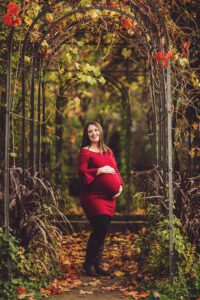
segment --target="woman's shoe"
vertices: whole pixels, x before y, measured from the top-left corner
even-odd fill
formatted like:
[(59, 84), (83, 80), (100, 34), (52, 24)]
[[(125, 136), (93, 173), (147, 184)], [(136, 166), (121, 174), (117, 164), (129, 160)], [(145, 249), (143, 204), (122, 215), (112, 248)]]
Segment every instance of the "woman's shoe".
[(95, 269), (96, 273), (97, 273), (103, 276), (110, 276), (111, 275), (110, 271), (103, 269), (100, 265), (96, 264), (94, 265)]
[(109, 276), (112, 274), (107, 270), (103, 269), (101, 266), (102, 259), (104, 247), (104, 241), (102, 242), (101, 243), (97, 245), (96, 252), (96, 259), (94, 264), (95, 270), (97, 273), (103, 276)]
[(84, 270), (86, 275), (88, 276), (95, 277), (99, 275), (96, 273), (96, 269), (94, 265), (95, 264), (90, 264), (85, 262), (83, 265), (83, 270)]

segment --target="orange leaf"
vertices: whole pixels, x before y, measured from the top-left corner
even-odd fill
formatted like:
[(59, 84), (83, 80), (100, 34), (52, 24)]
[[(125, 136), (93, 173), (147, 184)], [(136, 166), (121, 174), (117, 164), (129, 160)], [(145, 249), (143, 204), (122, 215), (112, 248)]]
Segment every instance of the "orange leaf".
[(160, 62), (161, 60), (165, 60), (166, 58), (166, 56), (163, 52), (159, 52), (153, 57), (156, 61)]
[(190, 42), (185, 42), (183, 45), (183, 50), (181, 54), (181, 57), (187, 57), (189, 54)]
[(147, 298), (145, 297), (149, 296), (149, 293), (145, 291), (141, 291), (138, 296), (142, 298)]
[(27, 292), (27, 289), (23, 286), (18, 286), (17, 288), (17, 292), (18, 294), (22, 294)]
[(191, 126), (196, 130), (197, 128), (198, 130), (198, 123), (193, 123)]
[(165, 68), (169, 67), (168, 66), (168, 60), (166, 59), (164, 59), (162, 63), (162, 67)]
[(47, 289), (43, 288), (40, 288), (40, 293), (43, 295), (51, 295), (51, 291)]
[(189, 50), (190, 46), (190, 42), (185, 42), (183, 45), (183, 49), (188, 50)]
[(168, 59), (170, 59), (174, 58), (174, 54), (173, 51), (169, 51), (166, 55), (167, 60)]
[(123, 17), (122, 20), (122, 25), (125, 29), (126, 27), (126, 31), (127, 30), (131, 27), (133, 22), (132, 21), (130, 18), (127, 18)]

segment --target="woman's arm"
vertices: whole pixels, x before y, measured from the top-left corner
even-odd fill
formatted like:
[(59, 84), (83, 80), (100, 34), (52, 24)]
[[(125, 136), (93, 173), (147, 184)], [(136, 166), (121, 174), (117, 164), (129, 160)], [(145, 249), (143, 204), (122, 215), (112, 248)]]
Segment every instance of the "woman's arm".
[(77, 167), (80, 178), (83, 184), (86, 185), (90, 184), (94, 179), (97, 174), (98, 170), (98, 168), (88, 168), (89, 158), (89, 154), (86, 152), (80, 151), (78, 158), (78, 163)]
[(88, 168), (89, 158), (89, 154), (86, 152), (81, 151), (79, 154), (78, 159), (78, 170), (80, 178), (85, 186), (91, 183), (95, 178), (95, 177), (104, 173), (109, 173), (113, 174), (115, 173), (115, 169), (109, 166), (104, 166), (100, 168)]

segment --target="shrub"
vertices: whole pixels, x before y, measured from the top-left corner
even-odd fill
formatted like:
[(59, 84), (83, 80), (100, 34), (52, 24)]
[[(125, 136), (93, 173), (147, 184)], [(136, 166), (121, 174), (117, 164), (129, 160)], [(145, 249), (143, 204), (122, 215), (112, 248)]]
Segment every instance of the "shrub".
[[(25, 173), (25, 180), (23, 184), (22, 179), (22, 168), (12, 168), (10, 172), (10, 198), (9, 202), (10, 216), (10, 225), (12, 233), (15, 238), (11, 237), (10, 238), (14, 245), (21, 246), (17, 251), (20, 249), (19, 256), (20, 254), (27, 264), (26, 269), (23, 264), (16, 265), (16, 261), (12, 262), (21, 273), (23, 273), (24, 278), (29, 276), (29, 279), (35, 281), (40, 281), (44, 278), (51, 278), (56, 273), (59, 268), (58, 261), (58, 253), (61, 248), (61, 239), (62, 235), (60, 230), (56, 226), (56, 222), (58, 218), (63, 220), (69, 223), (65, 216), (60, 211), (57, 203), (56, 196), (50, 183), (46, 180), (39, 177), (37, 173), (32, 176), (27, 170)], [(15, 257), (11, 250), (11, 256), (12, 254), (14, 259)], [(7, 255), (9, 256), (10, 251), (8, 250)]]
[(187, 235), (182, 233), (182, 226), (180, 220), (174, 216), (173, 244), (174, 248), (174, 255), (173, 260), (174, 264), (173, 268), (174, 280), (172, 284), (168, 279), (169, 271), (169, 220), (167, 219), (160, 213), (155, 204), (151, 204), (149, 207), (149, 227), (145, 234), (139, 234), (134, 244), (135, 249), (140, 248), (140, 261), (145, 267), (145, 271), (152, 275), (156, 281), (154, 283), (154, 287), (158, 288), (160, 292), (164, 293), (172, 299), (188, 299), (189, 295), (194, 295), (198, 293), (200, 285), (200, 255), (196, 252), (196, 247), (189, 242)]

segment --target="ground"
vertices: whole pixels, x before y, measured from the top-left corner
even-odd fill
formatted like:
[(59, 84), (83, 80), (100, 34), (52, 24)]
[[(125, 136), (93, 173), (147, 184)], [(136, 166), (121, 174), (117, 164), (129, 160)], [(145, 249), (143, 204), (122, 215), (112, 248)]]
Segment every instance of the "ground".
[(109, 234), (106, 239), (104, 255), (103, 259), (105, 268), (109, 268), (112, 272), (112, 276), (106, 277), (101, 276), (95, 277), (91, 277), (85, 276), (82, 270), (82, 265), (84, 258), (89, 232), (83, 232), (73, 234), (69, 236), (65, 236), (63, 248), (61, 255), (61, 259), (64, 265), (63, 270), (64, 278), (54, 280), (47, 289), (42, 289), (42, 293), (50, 300), (60, 300), (93, 299), (95, 294), (96, 299), (134, 299), (138, 300), (147, 298), (151, 292), (145, 289), (144, 285), (150, 278), (143, 273), (143, 266), (139, 266), (135, 259), (139, 255), (140, 249), (134, 247), (134, 243), (136, 235), (128, 231), (125, 233), (121, 233)]

